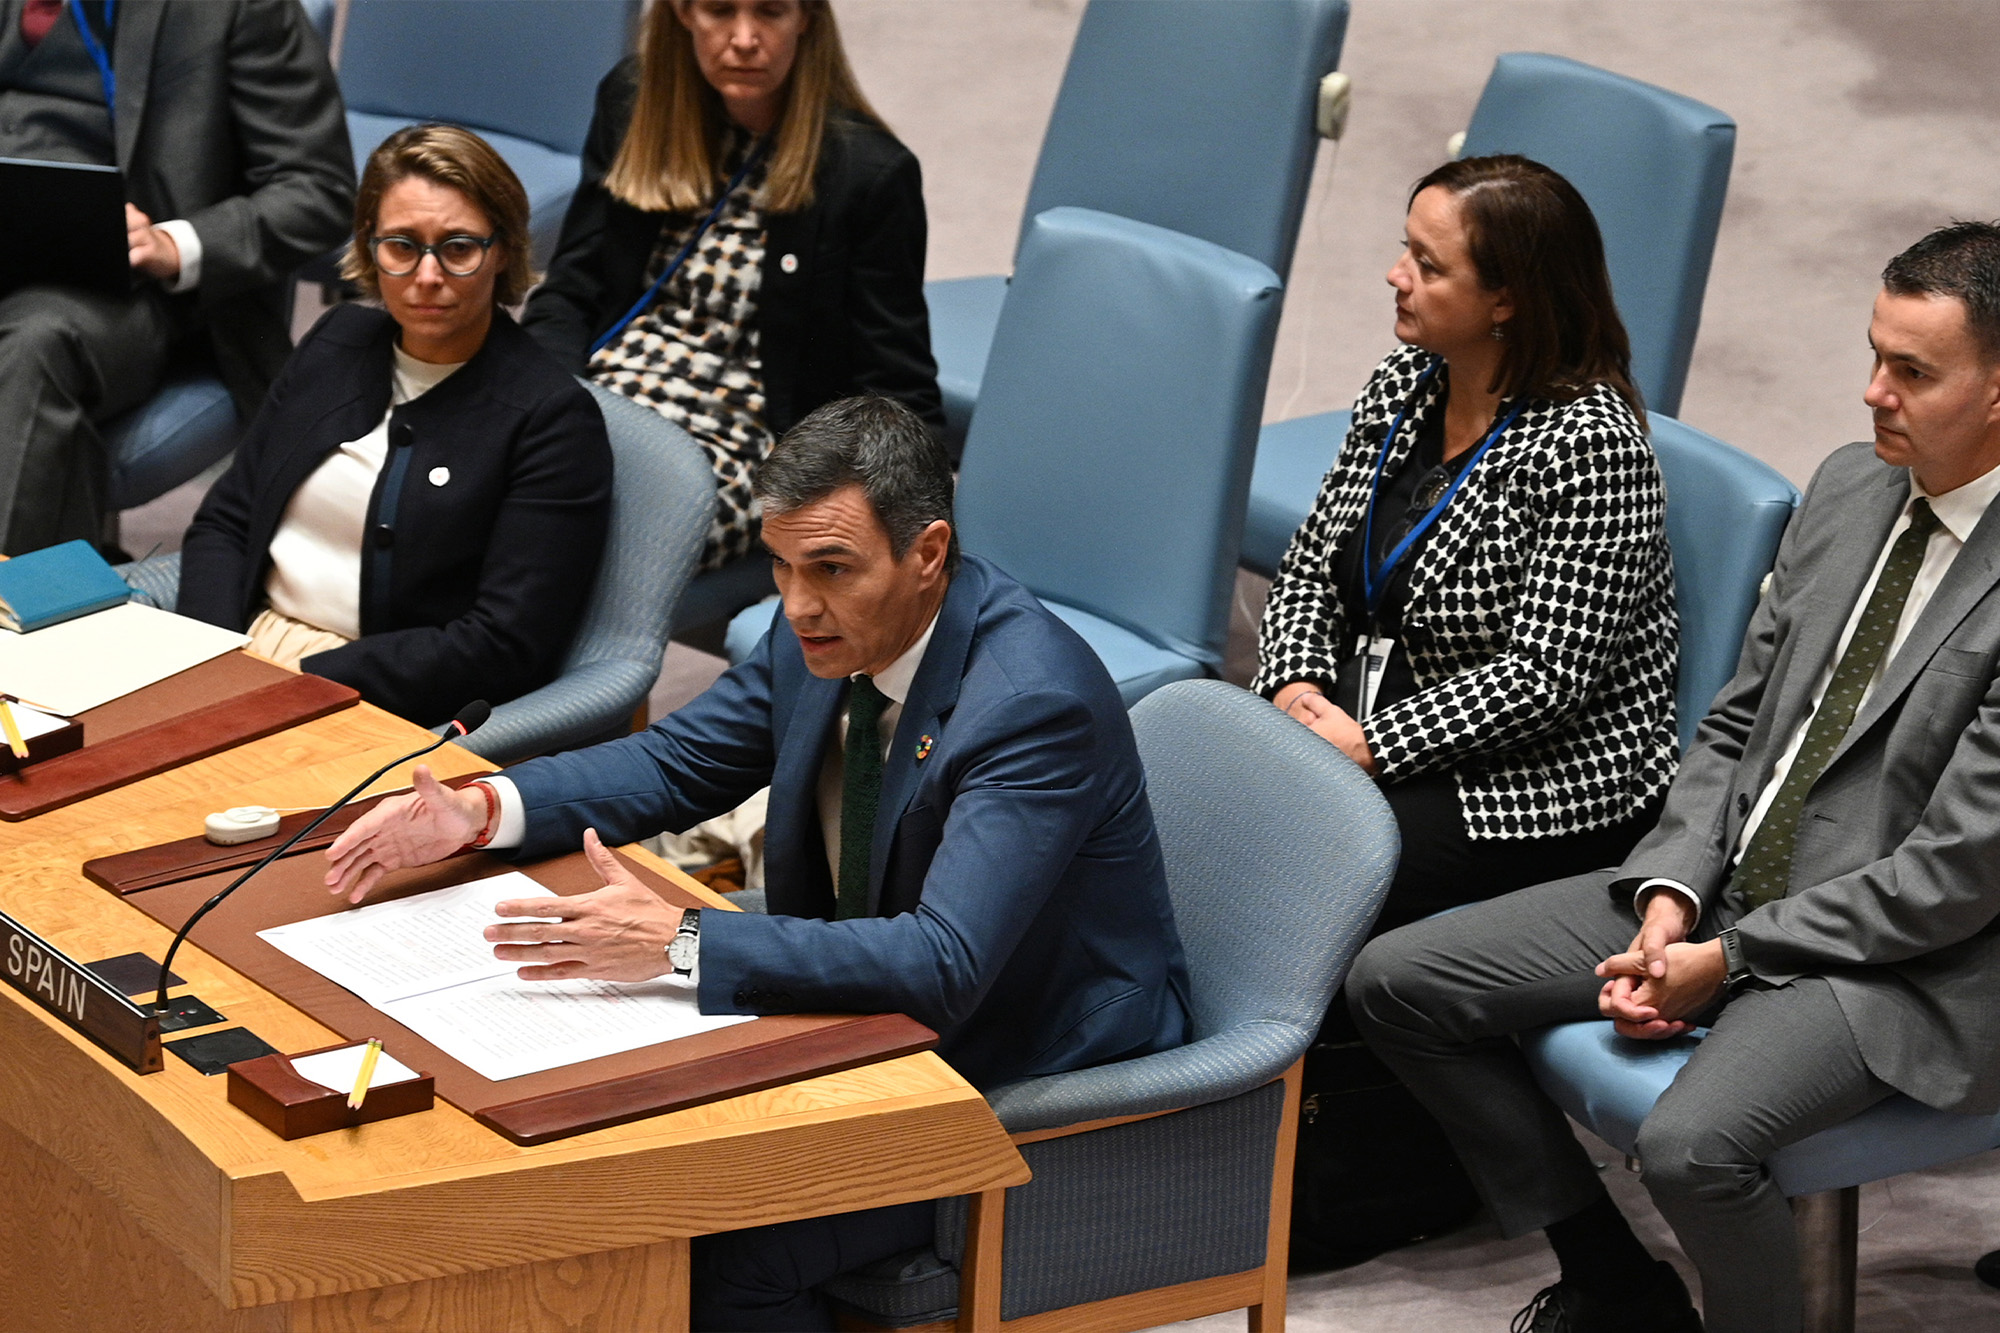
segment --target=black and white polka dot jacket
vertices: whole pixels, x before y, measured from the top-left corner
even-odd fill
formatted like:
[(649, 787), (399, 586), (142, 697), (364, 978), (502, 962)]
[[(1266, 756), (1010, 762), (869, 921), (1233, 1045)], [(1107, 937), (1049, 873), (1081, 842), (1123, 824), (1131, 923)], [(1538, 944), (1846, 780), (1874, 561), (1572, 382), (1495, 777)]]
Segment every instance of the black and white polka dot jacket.
[[(1592, 831), (1629, 817), (1668, 786), (1677, 760), (1674, 708), (1677, 626), (1661, 477), (1643, 427), (1616, 392), (1602, 384), (1573, 402), (1532, 399), (1486, 454), (1432, 529), (1412, 568), (1403, 639), (1419, 693), (1379, 710), (1364, 726), (1384, 783), (1445, 769), (1456, 773), (1468, 835), (1477, 840)], [(1335, 552), (1363, 518), (1381, 442), (1433, 358), (1405, 345), (1379, 365), (1356, 404), (1352, 426), (1311, 511), (1282, 561), (1262, 620), (1256, 690), (1268, 696), (1294, 680), (1331, 683), (1360, 630), (1345, 610), (1331, 568)], [(1412, 403), (1386, 464), (1392, 470), (1406, 457), (1427, 414), (1442, 410), (1443, 370)]]

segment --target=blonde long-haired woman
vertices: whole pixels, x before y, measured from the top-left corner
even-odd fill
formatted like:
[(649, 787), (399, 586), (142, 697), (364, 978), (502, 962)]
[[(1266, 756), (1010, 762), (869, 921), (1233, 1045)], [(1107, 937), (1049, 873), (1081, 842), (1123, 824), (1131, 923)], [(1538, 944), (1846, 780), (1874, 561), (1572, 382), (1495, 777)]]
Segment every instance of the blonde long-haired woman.
[(834, 399), (869, 391), (900, 399), (936, 427), (942, 423), (922, 287), (927, 225), (918, 163), (868, 104), (849, 68), (832, 9), (824, 0), (657, 0), (648, 15), (639, 55), (622, 62), (601, 83), (580, 181), (546, 280), (529, 303), (523, 324), (566, 365), (653, 408), (684, 429), (711, 457), (719, 498), (703, 561), (709, 569), (750, 551), (756, 533), (751, 478), (777, 437), (813, 408)]

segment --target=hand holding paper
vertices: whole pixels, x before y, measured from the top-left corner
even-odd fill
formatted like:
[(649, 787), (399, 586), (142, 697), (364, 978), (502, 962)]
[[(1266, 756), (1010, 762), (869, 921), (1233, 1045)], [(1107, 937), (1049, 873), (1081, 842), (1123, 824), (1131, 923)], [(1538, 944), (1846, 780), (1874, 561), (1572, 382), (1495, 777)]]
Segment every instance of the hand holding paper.
[(672, 970), (665, 951), (679, 926), (682, 910), (669, 905), (640, 883), (604, 845), (594, 829), (584, 831), (584, 852), (606, 887), (581, 895), (502, 901), (495, 906), (497, 916), (559, 918), (553, 922), (503, 924), (486, 927), (485, 938), (495, 943), (494, 956), (500, 960), (523, 963), (517, 974), (523, 980), (545, 981), (585, 979), (631, 982), (650, 980)]

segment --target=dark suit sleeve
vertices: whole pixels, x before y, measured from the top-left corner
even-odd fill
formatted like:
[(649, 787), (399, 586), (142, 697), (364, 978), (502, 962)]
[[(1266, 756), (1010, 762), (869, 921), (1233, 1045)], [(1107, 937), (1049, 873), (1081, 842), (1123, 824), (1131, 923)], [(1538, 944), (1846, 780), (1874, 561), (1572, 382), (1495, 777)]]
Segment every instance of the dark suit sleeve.
[[(580, 179), (567, 212), (545, 279), (530, 298), (521, 324), (569, 373), (582, 374), (591, 344), (605, 330), (596, 327), (606, 302), (603, 246), (607, 220), (613, 201), (602, 183), (620, 147), (631, 114), (634, 68), (630, 59), (616, 67), (599, 83), (594, 113), (581, 157)], [(627, 300), (637, 300), (636, 290)]]
[(211, 303), (276, 282), (304, 262), (341, 243), (351, 225), (355, 183), (352, 157), (340, 94), (322, 46), (296, 0), (247, 0), (239, 6), (223, 56), (229, 63), (230, 109), (245, 191), (198, 210), (187, 218), (202, 242), (201, 300)]
[(933, 812), (944, 821), (942, 839), (927, 873), (918, 910), (898, 916), (838, 921), (714, 912), (702, 918), (699, 1005), (707, 1013), (848, 1011), (905, 1013), (941, 1032), (955, 1028), (973, 1011), (1017, 947), (1036, 947), (1023, 937), (1102, 815), (1092, 715), (1076, 695), (1052, 690), (1007, 699), (1004, 717), (954, 718), (954, 726), (991, 730), (991, 743), (972, 746), (948, 810)]
[(622, 845), (666, 830), (677, 832), (734, 808), (771, 782), (774, 760), (771, 702), (770, 633), (754, 653), (690, 703), (637, 734), (589, 748), (532, 760), (507, 771), (523, 801), (526, 818), (524, 842), (510, 855), (527, 860), (577, 849), (586, 828), (596, 828), (607, 845)]
[(468, 700), (480, 696), (496, 703), (517, 697), (554, 677), (580, 618), (600, 560), (608, 527), (611, 490), (611, 457), (601, 413), (583, 388), (567, 382), (565, 391), (538, 402), (526, 416), (519, 438), (509, 443), (509, 482), (488, 541), (471, 610), (448, 623), (371, 633), (348, 645), (302, 659), (303, 670), (355, 686), (373, 703), (426, 726), (446, 719)]
[(868, 185), (852, 215), (856, 227), (845, 291), (846, 316), (854, 339), (850, 351), (854, 372), (854, 391), (885, 395), (910, 406), (935, 429), (942, 430), (944, 422), (923, 286), (927, 241), (927, 222), (919, 162), (901, 147)]
[(310, 373), (328, 317), (321, 317), (296, 348), (237, 447), (230, 466), (206, 493), (183, 539), (176, 610), (183, 615), (239, 632), (246, 629), (244, 588), (265, 553), (250, 550), (250, 530), (260, 482), (271, 459), (291, 445), (303, 424), (291, 419), (289, 403), (292, 388), (300, 375)]

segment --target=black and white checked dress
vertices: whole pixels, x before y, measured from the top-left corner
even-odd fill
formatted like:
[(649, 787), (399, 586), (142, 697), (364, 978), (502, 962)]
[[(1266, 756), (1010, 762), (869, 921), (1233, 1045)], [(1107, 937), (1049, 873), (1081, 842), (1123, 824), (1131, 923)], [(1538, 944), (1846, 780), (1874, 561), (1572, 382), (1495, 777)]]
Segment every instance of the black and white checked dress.
[[(1471, 474), (1415, 558), (1402, 636), (1419, 692), (1380, 709), (1364, 726), (1384, 783), (1443, 770), (1455, 774), (1467, 835), (1475, 839), (1540, 837), (1601, 829), (1632, 816), (1666, 789), (1677, 763), (1674, 698), (1678, 630), (1670, 555), (1664, 529), (1664, 487), (1644, 428), (1614, 390), (1600, 384), (1571, 402), (1532, 399)], [(1362, 521), (1378, 456), (1394, 419), (1433, 358), (1405, 345), (1381, 362), (1356, 404), (1353, 424), (1314, 505), (1280, 565), (1260, 628), (1260, 666), (1252, 687), (1268, 696), (1294, 680), (1331, 684), (1355, 643), (1359, 617), (1345, 602), (1331, 565), (1343, 541)], [(1445, 370), (1413, 402), (1386, 465), (1393, 471), (1407, 455), (1426, 416), (1443, 410)]]
[[(700, 567), (710, 570), (750, 552), (756, 529), (757, 508), (751, 492), (754, 471), (772, 449), (756, 328), (753, 324), (767, 240), (761, 208), (766, 165), (759, 163), (739, 184), (697, 247), (651, 305), (591, 359), (586, 370), (593, 382), (647, 405), (682, 427), (707, 455), (716, 478), (717, 502)], [(643, 281), (650, 288), (707, 213), (676, 216), (663, 225)], [(733, 178), (751, 144), (749, 136), (735, 131), (723, 168)]]

